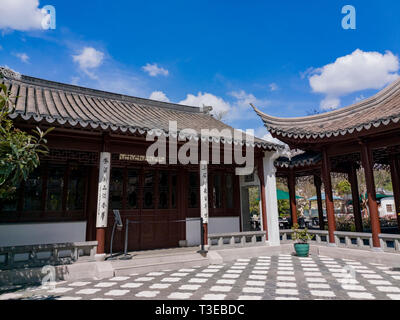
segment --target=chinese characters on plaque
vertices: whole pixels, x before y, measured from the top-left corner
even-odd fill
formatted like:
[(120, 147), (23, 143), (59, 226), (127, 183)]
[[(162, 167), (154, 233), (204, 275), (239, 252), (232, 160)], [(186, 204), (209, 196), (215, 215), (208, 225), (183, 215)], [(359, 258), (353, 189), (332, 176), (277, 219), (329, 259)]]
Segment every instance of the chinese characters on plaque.
[(109, 184), (111, 161), (111, 154), (107, 152), (102, 152), (100, 155), (99, 184), (98, 182), (98, 199), (97, 212), (96, 227), (99, 228), (107, 227), (108, 206), (109, 192)]
[(200, 165), (200, 200), (201, 212), (201, 216), (203, 219), (203, 223), (208, 223), (208, 177), (207, 162), (201, 160)]

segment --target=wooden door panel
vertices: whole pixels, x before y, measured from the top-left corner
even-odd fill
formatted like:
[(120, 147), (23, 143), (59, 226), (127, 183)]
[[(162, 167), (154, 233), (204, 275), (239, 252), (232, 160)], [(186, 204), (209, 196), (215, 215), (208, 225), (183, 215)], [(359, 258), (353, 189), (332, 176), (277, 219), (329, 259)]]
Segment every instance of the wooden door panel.
[[(178, 204), (182, 201), (182, 194), (177, 193), (176, 208), (170, 209), (144, 209), (144, 192), (150, 190), (145, 188), (144, 183), (146, 173), (154, 173), (154, 191), (153, 200), (156, 208), (159, 204), (159, 197), (158, 193), (159, 189), (158, 182), (158, 174), (156, 170), (147, 168), (143, 170), (138, 170), (140, 177), (140, 186), (138, 186), (138, 209), (126, 210), (120, 210), (121, 216), (124, 226), (122, 231), (116, 231), (114, 239), (113, 248), (113, 252), (122, 252), (124, 248), (126, 224), (126, 218), (135, 223), (129, 223), (128, 251), (175, 247), (179, 245), (179, 241), (185, 233), (185, 223), (176, 221), (186, 217), (183, 206)], [(106, 250), (109, 251), (112, 228), (115, 220), (111, 209), (109, 213), (108, 226), (106, 233)], [(169, 205), (171, 205), (172, 185), (171, 173), (169, 179)], [(181, 179), (177, 179), (176, 184), (176, 190), (181, 190)], [(124, 186), (124, 208), (126, 205), (126, 196), (127, 198), (126, 186)], [(127, 172), (125, 169), (125, 174), (124, 183), (126, 183)]]

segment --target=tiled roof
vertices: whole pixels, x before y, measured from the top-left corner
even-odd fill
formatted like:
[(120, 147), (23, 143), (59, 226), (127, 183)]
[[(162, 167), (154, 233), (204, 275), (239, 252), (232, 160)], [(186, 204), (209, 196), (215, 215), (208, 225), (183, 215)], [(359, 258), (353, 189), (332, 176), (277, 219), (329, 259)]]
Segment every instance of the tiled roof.
[[(6, 84), (15, 100), (16, 107), (15, 112), (9, 117), (40, 122), (46, 122), (55, 126), (78, 127), (94, 130), (109, 130), (117, 132), (127, 133), (176, 135), (184, 136), (189, 139), (199, 139), (226, 143), (244, 144), (244, 133), (238, 141), (228, 138), (237, 130), (216, 119), (202, 109), (195, 107), (163, 102), (117, 94), (25, 76), (0, 67), (0, 73), (3, 77), (2, 82)], [(282, 149), (282, 146), (259, 139), (255, 137), (252, 145), (270, 150)], [(211, 134), (207, 136), (200, 136), (201, 129), (229, 130), (230, 134)], [(177, 121), (177, 131), (169, 132), (169, 121)], [(199, 134), (195, 135), (182, 129), (192, 128)]]
[(287, 167), (285, 168), (301, 167), (313, 165), (318, 163), (321, 161), (322, 157), (321, 153), (310, 151), (299, 154), (291, 158), (285, 157), (280, 157), (275, 161), (275, 165), (278, 167)]
[(282, 118), (270, 116), (253, 106), (254, 110), (261, 118), (267, 128), (274, 136), (298, 139), (309, 139), (328, 138), (335, 137), (371, 129), (375, 127), (385, 126), (394, 123), (398, 123), (400, 119), (400, 81), (399, 79), (372, 97), (346, 107), (336, 110), (320, 114), (310, 116), (293, 118)]

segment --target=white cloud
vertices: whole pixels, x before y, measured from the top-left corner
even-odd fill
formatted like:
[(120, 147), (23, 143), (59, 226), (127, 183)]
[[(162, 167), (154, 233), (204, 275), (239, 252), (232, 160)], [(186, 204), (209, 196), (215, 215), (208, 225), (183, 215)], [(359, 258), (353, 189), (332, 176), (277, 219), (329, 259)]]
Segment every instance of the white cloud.
[(271, 92), (276, 91), (279, 89), (278, 85), (275, 83), (270, 83), (269, 86)]
[(28, 63), (30, 58), (29, 57), (26, 53), (16, 53), (15, 56), (19, 58), (22, 62), (27, 63)]
[(196, 107), (211, 106), (213, 107), (212, 113), (215, 115), (221, 115), (227, 113), (231, 109), (231, 105), (227, 102), (221, 98), (209, 93), (205, 93), (199, 92), (196, 96), (192, 94), (188, 94), (186, 98), (178, 103), (180, 104), (187, 105)]
[(42, 12), (39, 8), (39, 0), (1, 0), (0, 3), (1, 18), (0, 21), (0, 29), (25, 31), (29, 30), (42, 29), (42, 21), (48, 18), (48, 13)]
[(266, 106), (270, 101), (257, 99), (253, 94), (245, 92), (244, 90), (230, 92), (227, 94), (235, 99), (228, 101), (221, 97), (208, 93), (204, 93), (200, 92), (196, 95), (188, 94), (187, 98), (177, 103), (181, 104), (199, 107), (208, 106), (212, 106), (213, 109), (211, 113), (216, 116), (216, 118), (225, 120), (229, 122), (246, 119), (257, 118), (257, 116), (251, 108), (250, 103), (260, 106)]
[(335, 62), (309, 72), (309, 82), (313, 92), (327, 95), (321, 102), (321, 109), (333, 109), (340, 106), (340, 97), (344, 96), (351, 93), (368, 89), (380, 89), (389, 83), (394, 81), (399, 77), (398, 73), (399, 69), (399, 58), (389, 51), (384, 54), (377, 52), (367, 52), (357, 49), (352, 54), (337, 58)]
[(260, 105), (268, 102), (257, 99), (254, 95), (250, 93), (246, 93), (243, 89), (239, 91), (234, 91), (229, 93), (232, 97), (236, 98), (236, 100), (235, 104), (237, 107), (246, 109), (250, 108), (250, 103)]
[(365, 99), (365, 96), (362, 94), (354, 99), (354, 103), (361, 101)]
[(152, 64), (147, 63), (146, 65), (141, 68), (150, 75), (150, 76), (155, 77), (159, 75), (168, 76), (169, 72), (169, 71), (161, 67), (158, 67), (158, 65), (156, 63)]
[(238, 91), (233, 91), (228, 94), (236, 99), (232, 103), (232, 108), (227, 116), (228, 120), (232, 121), (237, 120), (241, 120), (255, 118), (253, 119), (259, 118), (252, 109), (250, 104), (253, 104), (260, 107), (260, 106), (265, 107), (270, 103), (268, 100), (256, 98), (253, 94), (245, 92), (243, 89)]
[(71, 77), (71, 84), (74, 85), (79, 85), (80, 78), (76, 76), (72, 76), (74, 77)]
[(324, 110), (335, 109), (339, 107), (341, 102), (341, 101), (338, 97), (327, 95), (320, 103), (320, 108)]
[(169, 98), (168, 98), (164, 92), (160, 91), (155, 91), (153, 92), (152, 92), (149, 98), (149, 99), (154, 100), (165, 102), (170, 102)]
[(104, 53), (95, 49), (91, 47), (85, 47), (80, 54), (71, 56), (73, 57), (73, 61), (78, 63), (81, 70), (85, 72), (88, 76), (92, 78), (96, 78), (96, 75), (90, 70), (92, 70), (98, 67), (102, 64), (104, 57)]

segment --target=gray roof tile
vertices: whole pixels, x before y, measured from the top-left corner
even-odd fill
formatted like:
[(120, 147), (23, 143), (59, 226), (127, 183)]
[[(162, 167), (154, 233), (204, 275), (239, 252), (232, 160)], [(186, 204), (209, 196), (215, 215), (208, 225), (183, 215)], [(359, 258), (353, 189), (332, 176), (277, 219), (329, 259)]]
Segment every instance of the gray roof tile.
[[(80, 126), (84, 128), (92, 128), (100, 130), (108, 130), (134, 133), (138, 132), (142, 134), (151, 129), (160, 129), (168, 136), (169, 121), (177, 121), (177, 133), (186, 128), (191, 128), (200, 133), (201, 129), (216, 129), (220, 131), (226, 129), (233, 135), (235, 129), (216, 119), (199, 108), (139, 98), (50, 81), (17, 74), (10, 70), (0, 67), (0, 74), (4, 77), (3, 82), (10, 88), (12, 96), (15, 97), (16, 106), (15, 113), (10, 116), (14, 118), (21, 118), (25, 120), (33, 119), (38, 122), (48, 122), (55, 126), (62, 125)], [(254, 142), (255, 146), (270, 150), (282, 149), (282, 146), (255, 137)], [(204, 139), (225, 140), (222, 135), (200, 138)], [(239, 143), (243, 144), (245, 140), (239, 139)], [(195, 138), (190, 135), (186, 138)]]

